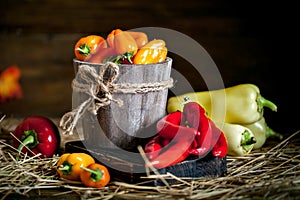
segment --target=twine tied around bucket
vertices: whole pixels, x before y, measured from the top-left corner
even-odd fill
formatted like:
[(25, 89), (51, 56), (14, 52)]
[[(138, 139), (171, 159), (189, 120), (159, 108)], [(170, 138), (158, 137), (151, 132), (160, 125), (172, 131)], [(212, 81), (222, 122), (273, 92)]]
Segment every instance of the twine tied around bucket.
[[(63, 134), (73, 134), (73, 131), (78, 121), (85, 112), (88, 111), (96, 115), (99, 108), (108, 105), (112, 102), (116, 103), (120, 106), (123, 106), (123, 101), (119, 99), (114, 99), (112, 96), (113, 93), (124, 93), (143, 94), (143, 93), (159, 91), (173, 86), (173, 79), (169, 78), (168, 80), (152, 83), (139, 83), (135, 84), (127, 83), (120, 83), (118, 84), (114, 82), (119, 75), (119, 66), (112, 62), (107, 62), (105, 65), (101, 66), (97, 74), (96, 68), (88, 65), (80, 65), (77, 72), (76, 77), (72, 82), (72, 86), (73, 92), (80, 92), (88, 94), (88, 99), (82, 102), (79, 106), (75, 108), (71, 111), (64, 114), (60, 121), (59, 126), (64, 130)], [(108, 77), (105, 77), (106, 72), (110, 69), (113, 73)]]

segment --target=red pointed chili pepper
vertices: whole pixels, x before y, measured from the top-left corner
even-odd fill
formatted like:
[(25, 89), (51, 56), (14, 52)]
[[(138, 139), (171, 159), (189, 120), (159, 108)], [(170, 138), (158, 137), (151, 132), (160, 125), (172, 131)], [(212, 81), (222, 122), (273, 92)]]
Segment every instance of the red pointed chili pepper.
[(216, 126), (214, 122), (211, 119), (209, 120), (211, 125), (213, 136), (212, 143), (213, 147), (211, 151), (213, 156), (217, 157), (222, 158), (226, 156), (228, 151), (228, 146), (226, 138), (223, 132)]
[(164, 138), (162, 142), (162, 145), (163, 147), (167, 145), (171, 142), (172, 139), (168, 139)]
[(198, 146), (196, 149), (191, 149), (189, 153), (198, 156), (203, 156), (207, 154), (211, 149), (212, 139), (212, 131), (209, 119), (206, 115), (205, 109), (199, 104), (196, 102), (189, 102), (184, 105), (183, 112), (184, 116), (186, 120), (190, 126), (196, 129), (201, 133), (196, 136), (196, 139)]
[(154, 136), (150, 141), (148, 141), (144, 148), (144, 151), (149, 160), (151, 160), (157, 157), (159, 153), (163, 146), (162, 143), (163, 143), (162, 139), (163, 140), (159, 135)]
[[(49, 119), (45, 117), (39, 116), (30, 116), (26, 118), (18, 125), (14, 131), (14, 135), (23, 143), (20, 144), (18, 140), (14, 138), (13, 144), (19, 151), (24, 153), (26, 152), (36, 154), (41, 153), (41, 157), (50, 157), (54, 155), (57, 151), (59, 147), (60, 143), (60, 137), (58, 129), (56, 125)], [(30, 151), (26, 148), (23, 147), (26, 146), (30, 149)]]
[[(185, 121), (183, 117), (182, 112), (178, 111), (177, 111), (167, 115), (158, 121), (156, 126), (158, 134), (163, 138), (171, 140), (178, 134), (179, 129), (185, 130), (192, 129), (190, 128), (185, 126)], [(196, 130), (195, 133), (195, 134), (199, 134)]]
[(152, 165), (157, 168), (164, 168), (173, 165), (182, 161), (189, 156), (189, 152), (191, 148), (195, 148), (195, 136), (199, 134), (199, 131), (196, 129), (184, 126), (185, 122), (183, 118), (182, 112), (178, 111), (167, 115), (157, 122), (157, 126), (158, 136), (164, 139), (162, 141), (163, 148), (159, 151), (159, 155), (150, 161)]
[(182, 124), (184, 120), (181, 118), (183, 117), (182, 112), (178, 111), (175, 112), (171, 113), (167, 115), (158, 121), (156, 127), (159, 134), (160, 135), (164, 138), (167, 138), (172, 139), (176, 134), (176, 132), (170, 131), (170, 128), (173, 128), (168, 126), (179, 125), (181, 125)]
[(189, 156), (189, 152), (190, 148), (194, 148), (193, 143), (196, 133), (197, 135), (197, 131), (196, 129), (179, 126), (178, 129), (177, 133), (173, 140), (171, 140), (169, 144), (162, 149), (159, 155), (150, 162), (151, 165), (156, 168), (164, 168), (178, 163), (184, 160)]

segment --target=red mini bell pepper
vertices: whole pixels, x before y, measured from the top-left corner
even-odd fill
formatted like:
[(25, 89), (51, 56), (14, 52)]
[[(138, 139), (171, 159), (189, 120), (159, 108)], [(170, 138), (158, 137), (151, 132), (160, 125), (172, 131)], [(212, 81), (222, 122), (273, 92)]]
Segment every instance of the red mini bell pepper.
[[(41, 116), (29, 116), (22, 121), (16, 128), (13, 132), (16, 138), (13, 139), (13, 144), (19, 151), (25, 153), (27, 152), (31, 154), (36, 154), (41, 153), (41, 157), (52, 157), (56, 153), (59, 148), (60, 142), (60, 137), (58, 129), (56, 125), (49, 119), (45, 117)], [(28, 148), (23, 148), (26, 146)]]
[(184, 105), (183, 112), (183, 114), (186, 120), (190, 126), (198, 130), (200, 134), (197, 135), (196, 138), (198, 146), (196, 149), (191, 149), (190, 154), (192, 154), (198, 156), (203, 156), (205, 155), (211, 150), (212, 146), (211, 147), (212, 141), (212, 131), (209, 118), (206, 115), (205, 109), (199, 104), (195, 102), (189, 102)]

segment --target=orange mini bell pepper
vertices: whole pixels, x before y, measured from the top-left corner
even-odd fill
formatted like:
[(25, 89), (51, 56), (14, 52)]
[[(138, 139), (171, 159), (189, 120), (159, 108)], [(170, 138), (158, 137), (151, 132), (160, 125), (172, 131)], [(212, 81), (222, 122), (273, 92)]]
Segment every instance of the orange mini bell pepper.
[(117, 56), (117, 53), (116, 53), (114, 48), (99, 48), (97, 52), (87, 60), (88, 62), (93, 63), (105, 63), (105, 60), (111, 57), (113, 57)]
[(23, 94), (23, 93), (20, 82), (21, 72), (21, 71), (17, 65), (12, 65), (1, 72), (0, 77), (0, 103), (3, 103), (15, 98), (22, 98)]
[(76, 43), (74, 48), (74, 52), (77, 59), (83, 61), (88, 59), (97, 51), (99, 47), (106, 47), (107, 45), (105, 40), (103, 37), (96, 35), (89, 35), (79, 39)]
[(140, 49), (138, 51), (135, 55), (133, 59), (133, 64), (148, 64), (161, 62), (165, 61), (167, 54), (168, 51), (166, 47), (165, 41), (160, 39), (155, 39), (149, 42), (144, 46)]
[(127, 32), (134, 38), (137, 44), (138, 48), (139, 49), (143, 47), (144, 45), (148, 43), (148, 38), (147, 34), (146, 34), (142, 32), (126, 31)]
[(80, 167), (86, 167), (93, 163), (95, 163), (95, 160), (89, 155), (85, 153), (66, 153), (62, 155), (61, 156), (58, 161), (57, 166), (57, 171), (60, 176), (61, 177), (70, 180), (75, 180), (73, 181), (80, 180), (80, 173), (84, 172), (82, 171), (84, 170)]
[(97, 163), (93, 163), (86, 167), (82, 167), (80, 168), (84, 170), (82, 171), (84, 172), (80, 173), (80, 179), (82, 183), (86, 186), (96, 188), (101, 188), (105, 186), (109, 183), (110, 179), (110, 175), (108, 169), (103, 165)]
[(138, 49), (138, 48), (137, 44), (135, 40), (128, 32), (120, 30), (121, 29), (114, 29), (116, 30), (112, 30), (110, 34), (107, 37), (107, 42), (110, 48), (114, 48), (117, 54), (117, 55), (121, 55), (127, 52), (131, 52), (135, 55)]

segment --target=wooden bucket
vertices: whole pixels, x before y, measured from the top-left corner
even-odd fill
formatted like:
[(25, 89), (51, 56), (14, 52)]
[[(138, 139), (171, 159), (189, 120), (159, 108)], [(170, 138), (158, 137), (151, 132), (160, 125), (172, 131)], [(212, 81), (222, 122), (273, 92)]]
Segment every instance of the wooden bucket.
[[(88, 146), (92, 148), (120, 148), (128, 150), (136, 149), (137, 145), (140, 143), (140, 139), (152, 137), (155, 133), (155, 123), (166, 114), (166, 106), (168, 94), (168, 87), (160, 90), (141, 93), (112, 93), (113, 99), (121, 100), (124, 104), (121, 106), (114, 102), (100, 108), (97, 113), (96, 117), (86, 114), (80, 121), (79, 129), (83, 134), (85, 146)], [(141, 65), (119, 65), (119, 74), (114, 83), (119, 84), (152, 84), (170, 80), (172, 62), (172, 58), (167, 58), (165, 62), (153, 64)], [(88, 65), (97, 69), (103, 68), (103, 64), (92, 64), (84, 62), (81, 62), (75, 59), (74, 64), (76, 73), (78, 68), (81, 65)], [(78, 105), (87, 98), (86, 95), (82, 94), (79, 99)]]

